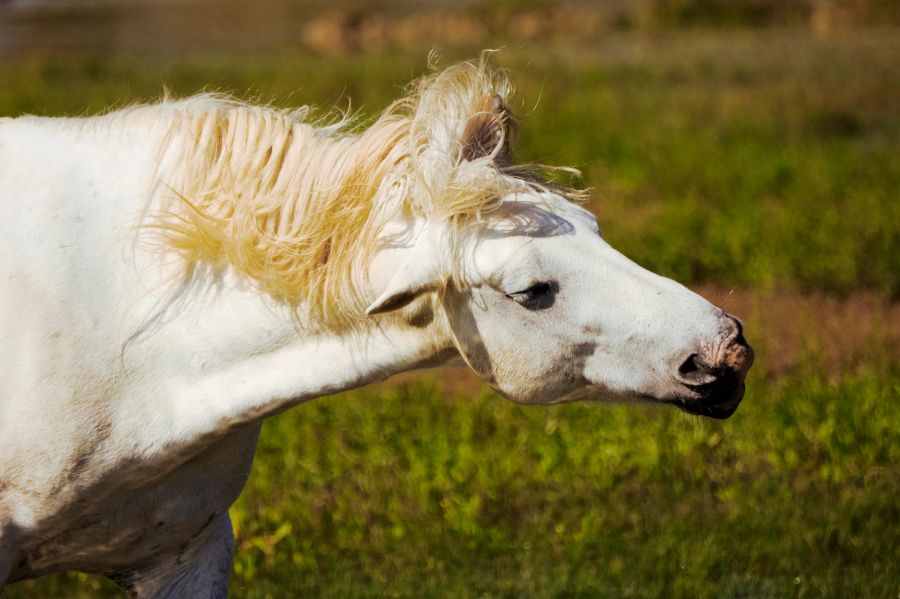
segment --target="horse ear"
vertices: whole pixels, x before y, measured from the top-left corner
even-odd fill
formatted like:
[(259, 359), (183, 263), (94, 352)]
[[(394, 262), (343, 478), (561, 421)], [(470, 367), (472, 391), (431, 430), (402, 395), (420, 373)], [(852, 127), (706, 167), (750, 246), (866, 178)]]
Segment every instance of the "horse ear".
[(486, 110), (474, 114), (467, 123), (462, 136), (462, 160), (471, 161), (490, 155), (494, 155), (497, 162), (509, 161), (509, 143), (510, 133), (514, 126), (513, 116), (499, 94), (494, 94), (488, 98), (489, 105)]
[(402, 308), (424, 293), (440, 289), (441, 279), (437, 262), (431, 252), (415, 252), (399, 269), (390, 280), (385, 289), (368, 307), (365, 312), (367, 316), (371, 316), (393, 311)]

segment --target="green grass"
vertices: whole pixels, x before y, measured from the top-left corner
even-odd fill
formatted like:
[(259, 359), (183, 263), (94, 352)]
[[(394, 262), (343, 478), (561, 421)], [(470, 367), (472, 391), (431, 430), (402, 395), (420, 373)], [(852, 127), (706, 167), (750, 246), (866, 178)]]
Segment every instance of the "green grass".
[[(814, 316), (798, 314), (803, 358), (788, 371), (768, 367), (785, 342), (765, 324), (765, 300), (746, 328), (760, 355), (743, 407), (726, 423), (695, 419), (667, 407), (572, 405), (543, 409), (523, 409), (485, 392), (452, 396), (433, 377), (321, 399), (267, 421), (249, 487), (233, 509), (238, 547), (231, 587), (234, 597), (422, 597), (896, 597), (900, 587), (900, 359), (892, 336), (865, 339), (868, 349), (837, 369), (821, 349), (836, 342), (817, 332)], [(893, 30), (820, 39), (798, 31), (609, 35), (589, 47), (513, 47), (497, 59), (514, 72), (523, 124), (519, 154), (523, 159), (582, 167), (607, 239), (643, 265), (691, 284), (709, 281), (759, 290), (802, 289), (849, 297), (863, 288), (894, 300), (900, 292), (900, 36)], [(326, 59), (294, 54), (41, 58), (0, 64), (0, 113), (80, 114), (159, 96), (164, 84), (182, 96), (206, 88), (231, 90), (283, 105), (338, 103), (349, 96), (367, 119), (401, 93), (403, 84), (423, 71), (425, 53), (394, 53)], [(116, 597), (111, 582), (68, 573), (9, 587), (3, 597)], [(476, 49), (455, 49), (447, 59), (476, 55)]]
[(577, 405), (541, 410), (518, 408), (488, 394), (448, 401), (434, 386), (413, 385), (375, 395), (364, 392), (324, 401), (295, 411), (268, 424), (252, 486), (235, 509), (243, 542), (236, 569), (236, 588), (259, 598), (289, 587), (304, 595), (380, 596), (561, 596), (582, 592), (597, 596), (895, 596), (899, 581), (897, 536), (900, 507), (900, 435), (896, 372), (885, 385), (882, 372), (869, 372), (833, 386), (807, 376), (754, 387), (740, 416), (725, 424), (702, 422), (669, 410)]

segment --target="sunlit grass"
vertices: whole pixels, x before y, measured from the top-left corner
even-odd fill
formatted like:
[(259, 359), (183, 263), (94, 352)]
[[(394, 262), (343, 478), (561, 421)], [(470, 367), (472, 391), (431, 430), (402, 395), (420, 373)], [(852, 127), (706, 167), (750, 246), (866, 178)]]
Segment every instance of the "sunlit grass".
[(234, 583), (251, 597), (284, 587), (286, 575), (300, 594), (435, 596), (551, 596), (581, 591), (616, 596), (829, 595), (880, 596), (897, 584), (898, 547), (888, 531), (897, 531), (900, 445), (896, 374), (869, 372), (832, 387), (816, 378), (796, 377), (770, 385), (757, 381), (740, 414), (726, 424), (696, 420), (670, 410), (581, 405), (540, 410), (519, 408), (488, 394), (449, 400), (428, 384), (407, 386), (378, 394), (355, 393), (306, 406), (268, 423), (251, 489), (235, 507), (241, 542)]

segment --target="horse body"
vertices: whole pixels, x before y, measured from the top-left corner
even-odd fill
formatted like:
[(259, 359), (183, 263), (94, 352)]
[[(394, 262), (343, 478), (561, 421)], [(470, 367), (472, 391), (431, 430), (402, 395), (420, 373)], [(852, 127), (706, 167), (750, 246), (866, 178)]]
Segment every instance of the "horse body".
[(593, 216), (534, 178), (507, 170), (505, 106), (497, 94), (503, 88), (484, 67), (466, 64), (426, 79), (413, 100), (358, 135), (311, 127), (295, 115), (204, 99), (146, 107), (89, 119), (21, 119), (0, 121), (0, 304), (0, 333), (8, 342), (0, 350), (0, 583), (70, 569), (108, 575), (136, 596), (225, 596), (233, 541), (227, 511), (247, 479), (262, 418), (310, 399), (380, 380), (399, 372), (461, 358), (499, 392), (521, 403), (542, 404), (580, 399), (652, 399), (676, 403), (689, 411), (725, 418), (737, 407), (752, 357), (735, 321), (694, 294), (631, 263), (601, 240)]
[[(299, 335), (292, 317), (236, 277), (227, 274), (174, 298), (165, 282), (178, 274), (170, 263), (137, 253), (131, 236), (145, 211), (150, 168), (165, 132), (126, 127), (100, 144), (82, 126), (68, 132), (55, 120), (23, 119), (0, 126), (2, 218), (7, 249), (0, 258), (0, 273), (9, 284), (2, 286), (2, 334), (17, 343), (5, 345), (0, 360), (5, 388), (0, 404), (0, 437), (4, 449), (0, 467), (0, 569), (11, 570), (12, 579), (68, 569), (107, 574), (138, 589), (162, 563), (169, 578), (185, 567), (159, 559), (160, 554), (178, 562), (191, 547), (230, 538), (227, 511), (246, 481), (262, 417), (293, 403), (388, 376), (431, 355), (429, 339), (406, 342), (404, 352), (387, 346), (384, 331), (370, 343), (364, 333), (354, 333), (357, 343), (338, 335)], [(33, 165), (40, 160), (48, 174), (35, 177)], [(219, 555), (228, 573), (229, 550)]]
[[(244, 482), (222, 475), (223, 466), (245, 463), (245, 478), (250, 459), (221, 461), (231, 453), (252, 455), (252, 442), (233, 445), (195, 457), (196, 467), (172, 474), (152, 455), (161, 453), (153, 432), (165, 424), (156, 415), (165, 411), (165, 396), (143, 381), (165, 379), (160, 362), (148, 353), (128, 370), (123, 366), (122, 335), (136, 325), (132, 307), (142, 286), (136, 266), (125, 259), (131, 253), (126, 233), (133, 227), (147, 189), (147, 168), (160, 141), (150, 131), (129, 129), (98, 143), (94, 133), (64, 128), (61, 122), (43, 119), (21, 119), (0, 124), (0, 216), (4, 246), (0, 262), (0, 304), (3, 308), (2, 335), (16, 343), (4, 343), (0, 364), (4, 389), (0, 398), (0, 439), (3, 447), (0, 476), (0, 581), (10, 572), (13, 579), (61, 569), (113, 572), (118, 564), (134, 565), (134, 557), (150, 558), (152, 546), (165, 545), (168, 530), (180, 545), (179, 527), (196, 528), (194, 521), (210, 515), (193, 513), (201, 505), (210, 513), (223, 513)], [(142, 538), (136, 522), (158, 522), (160, 534)], [(142, 466), (161, 466), (159, 474), (138, 473), (144, 456), (150, 457)]]

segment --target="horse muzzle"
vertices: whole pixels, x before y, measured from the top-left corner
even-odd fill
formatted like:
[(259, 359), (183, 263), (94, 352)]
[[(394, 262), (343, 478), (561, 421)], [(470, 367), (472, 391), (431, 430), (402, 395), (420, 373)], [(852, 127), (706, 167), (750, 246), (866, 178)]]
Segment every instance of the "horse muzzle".
[(729, 330), (724, 336), (724, 341), (708, 351), (693, 353), (680, 365), (676, 378), (687, 392), (679, 397), (673, 403), (688, 413), (719, 419), (726, 419), (735, 412), (745, 393), (745, 379), (754, 359), (754, 352), (744, 338), (740, 322), (728, 315)]

